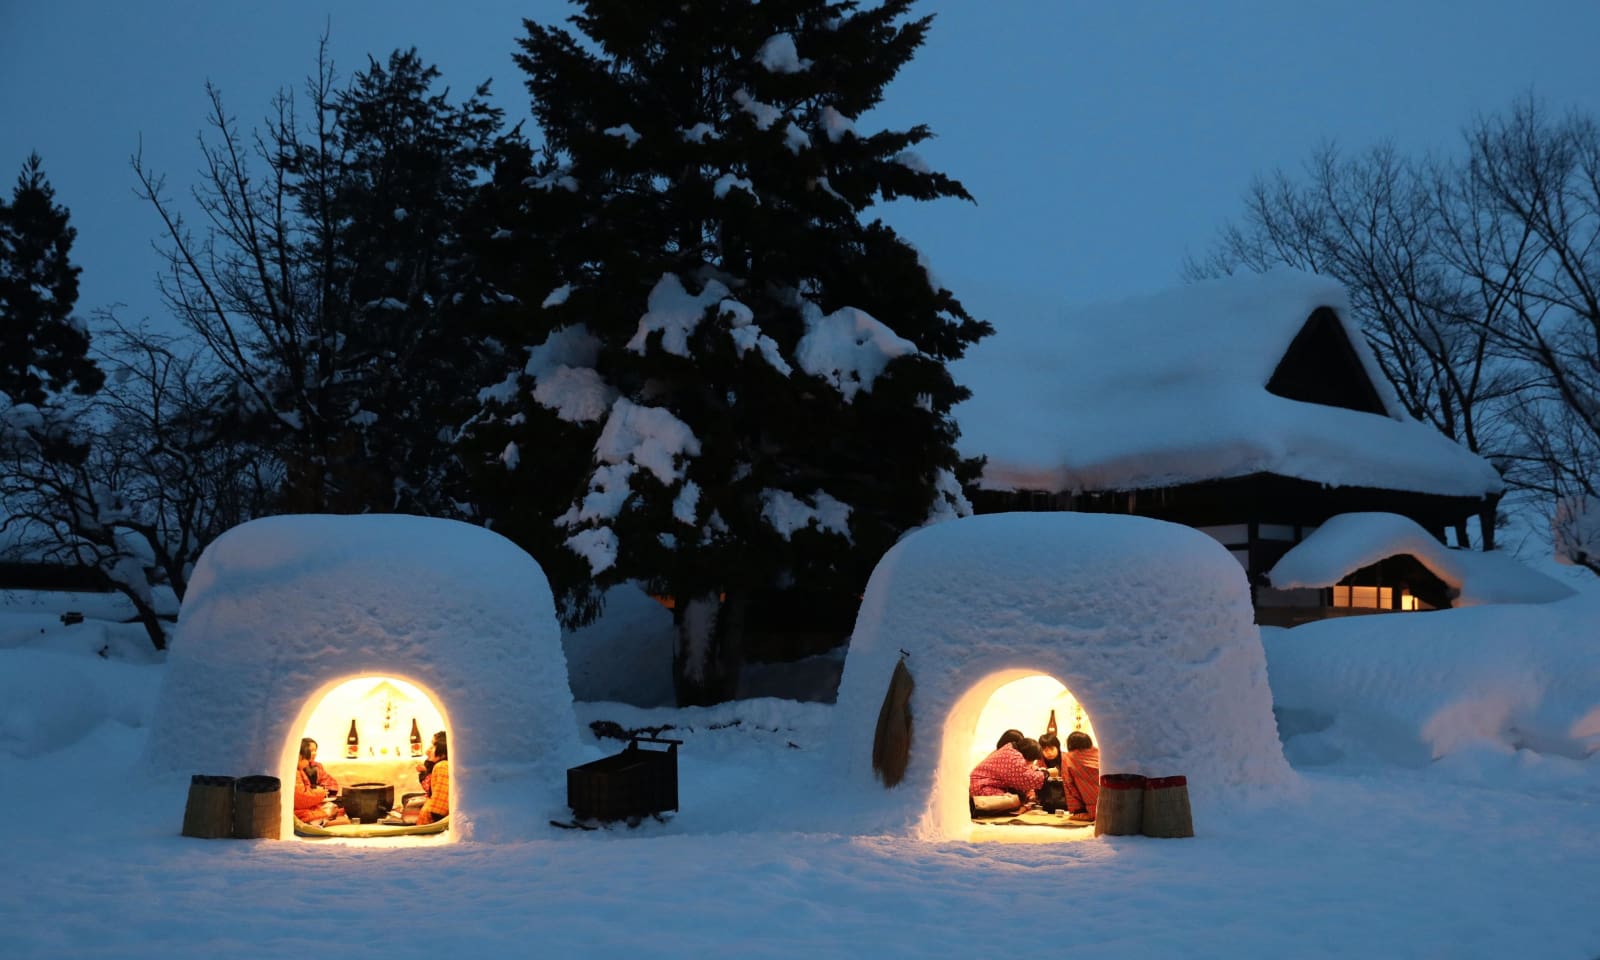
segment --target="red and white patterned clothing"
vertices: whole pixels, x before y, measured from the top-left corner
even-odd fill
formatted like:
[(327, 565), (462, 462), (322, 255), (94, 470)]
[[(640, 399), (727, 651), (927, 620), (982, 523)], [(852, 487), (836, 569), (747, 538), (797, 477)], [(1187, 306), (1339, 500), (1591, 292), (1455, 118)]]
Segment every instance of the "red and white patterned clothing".
[(991, 753), (972, 770), (969, 779), (969, 792), (971, 796), (993, 796), (1010, 793), (1025, 798), (1044, 783), (1047, 775), (1044, 769), (1035, 766), (1026, 760), (1012, 745), (1008, 744)]

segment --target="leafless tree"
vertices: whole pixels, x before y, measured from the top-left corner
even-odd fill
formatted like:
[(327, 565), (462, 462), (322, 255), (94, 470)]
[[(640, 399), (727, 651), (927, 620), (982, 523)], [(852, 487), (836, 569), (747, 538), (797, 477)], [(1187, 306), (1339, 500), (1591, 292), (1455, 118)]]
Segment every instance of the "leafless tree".
[(180, 602), (202, 548), (228, 528), (264, 512), (279, 478), (271, 457), (238, 441), (229, 400), (236, 384), (231, 375), (205, 365), (202, 354), (183, 348), (183, 341), (125, 328), (105, 313), (107, 328), (95, 336), (96, 360), (108, 374), (106, 385), (93, 398), (43, 410), (26, 424), (16, 424), (0, 438), (0, 496), (7, 505), (6, 523), (19, 527), (28, 553), (45, 562), (94, 570), (131, 601), (154, 646), (164, 648), (163, 614), (170, 615), (156, 595), (165, 587)]
[[(1407, 160), (1385, 144), (1356, 157), (1345, 157), (1331, 144), (1316, 150), (1300, 179), (1281, 172), (1256, 181), (1247, 194), (1244, 221), (1227, 227), (1210, 256), (1184, 266), (1190, 280), (1223, 275), (1241, 268), (1258, 271), (1284, 265), (1332, 277), (1345, 284), (1354, 311), (1383, 372), (1409, 413), (1499, 465), (1511, 452), (1515, 434), (1503, 411), (1516, 383), (1508, 366), (1490, 348), (1490, 333), (1504, 308), (1504, 298), (1461, 275), (1447, 257), (1442, 184), (1435, 166)], [(1497, 503), (1492, 499), (1481, 516), (1484, 548), (1492, 548)], [(1464, 525), (1457, 532), (1458, 542), (1468, 542)]]
[(449, 446), (438, 437), (477, 410), (473, 364), (477, 342), (466, 331), (465, 318), (498, 293), (478, 278), (460, 237), (461, 215), (494, 157), (502, 114), (488, 105), (484, 86), (458, 104), (432, 89), (439, 74), (409, 50), (369, 64), (347, 89), (338, 87), (324, 41), (302, 96), (280, 92), (259, 128), (246, 132), (226, 109), (220, 92), (209, 85), (208, 132), (199, 137), (204, 166), (188, 206), (168, 195), (164, 178), (133, 157), (139, 188), (164, 225), (166, 266), (160, 285), (167, 305), (236, 381), (247, 426), (277, 448), (286, 470), (283, 509), (306, 512), (449, 511)]
[(1507, 114), (1478, 119), (1465, 133), (1466, 159), (1447, 167), (1440, 186), (1443, 247), (1450, 267), (1501, 307), (1492, 317), (1462, 316), (1480, 331), (1493, 351), (1513, 362), (1519, 374), (1513, 412), (1518, 442), (1507, 453), (1511, 479), (1552, 506), (1600, 497), (1600, 130), (1592, 117), (1576, 113), (1552, 120), (1535, 100), (1524, 98)]

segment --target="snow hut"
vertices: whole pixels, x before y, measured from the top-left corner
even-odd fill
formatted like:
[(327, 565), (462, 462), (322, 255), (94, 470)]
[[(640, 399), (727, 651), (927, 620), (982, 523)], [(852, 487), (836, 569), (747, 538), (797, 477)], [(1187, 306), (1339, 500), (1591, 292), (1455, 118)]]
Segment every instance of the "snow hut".
[[(967, 777), (975, 761), (994, 747), (995, 730), (1013, 726), (1034, 738), (1046, 728), (1045, 702), (1063, 702), (1054, 685), (1064, 688), (1092, 727), (1104, 772), (1187, 776), (1200, 824), (1210, 801), (1227, 788), (1289, 784), (1293, 779), (1277, 738), (1263, 652), (1243, 571), (1220, 544), (1191, 528), (1145, 518), (1073, 513), (1013, 513), (976, 516), (926, 527), (902, 540), (880, 561), (869, 582), (849, 648), (836, 706), (835, 769), (844, 780), (836, 794), (874, 830), (905, 830), (927, 839), (972, 837)], [(879, 718), (903, 709), (909, 718), (909, 750), (900, 757), (874, 733), (886, 727)], [(1039, 697), (1009, 713), (1001, 700), (1030, 678), (1048, 678)], [(1057, 710), (1063, 738), (1076, 717)]]
[(978, 512), (1055, 509), (1145, 515), (1202, 529), (1228, 548), (1248, 574), (1259, 624), (1282, 625), (1338, 614), (1337, 594), (1280, 590), (1266, 576), (1278, 559), (1335, 515), (1381, 511), (1407, 517), (1436, 540), (1498, 500), (1504, 484), (1489, 462), (1407, 413), (1365, 340), (1344, 289), (1336, 281), (1287, 269), (1198, 283), (1151, 296), (1076, 310), (1036, 327), (1011, 325), (974, 350), (953, 368), (958, 379), (974, 387), (973, 397), (956, 408), (963, 454), (988, 458), (973, 505)]
[[(148, 743), (151, 769), (177, 774), (271, 774), (283, 779), (283, 836), (290, 836), (292, 792), (301, 737), (319, 741), (319, 760), (347, 787), (351, 777), (415, 790), (415, 762), (409, 742), (414, 718), (424, 744), (440, 729), (448, 731), (452, 773), (451, 836), (459, 837), (484, 811), (474, 809), (474, 777), (482, 769), (523, 770), (554, 784), (577, 754), (577, 729), (551, 592), (538, 563), (498, 534), (457, 522), (419, 516), (315, 516), (261, 518), (230, 530), (207, 548), (196, 567), (182, 609)], [(346, 744), (353, 724), (358, 742)]]

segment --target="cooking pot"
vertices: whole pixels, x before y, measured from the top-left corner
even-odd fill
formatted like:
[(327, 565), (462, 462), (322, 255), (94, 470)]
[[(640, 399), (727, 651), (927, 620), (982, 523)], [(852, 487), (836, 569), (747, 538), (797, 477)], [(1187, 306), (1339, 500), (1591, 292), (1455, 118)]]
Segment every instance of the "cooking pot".
[(374, 822), (386, 816), (393, 806), (394, 796), (394, 788), (392, 784), (373, 782), (356, 783), (344, 789), (338, 799), (348, 816), (366, 822)]

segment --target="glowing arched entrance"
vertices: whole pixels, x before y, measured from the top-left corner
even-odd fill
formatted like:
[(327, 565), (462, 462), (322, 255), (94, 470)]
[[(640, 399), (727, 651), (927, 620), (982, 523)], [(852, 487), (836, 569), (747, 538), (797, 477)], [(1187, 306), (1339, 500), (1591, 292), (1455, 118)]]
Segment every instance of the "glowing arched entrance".
[(995, 689), (983, 706), (975, 725), (969, 754), (970, 766), (976, 764), (994, 749), (999, 736), (1008, 729), (1018, 729), (1026, 736), (1036, 739), (1045, 732), (1048, 720), (1053, 710), (1057, 722), (1060, 739), (1064, 741), (1068, 733), (1078, 729), (1093, 736), (1092, 724), (1082, 706), (1064, 685), (1054, 678), (1044, 674), (1032, 674), (1007, 682)]
[(953, 839), (991, 839), (1015, 842), (1053, 842), (1093, 835), (1090, 831), (1067, 832), (1050, 827), (986, 828), (975, 833), (968, 808), (968, 772), (995, 748), (996, 741), (1007, 729), (1016, 729), (1035, 739), (1045, 732), (1051, 710), (1055, 711), (1059, 737), (1063, 742), (1074, 729), (1095, 735), (1088, 710), (1058, 679), (1038, 671), (1014, 669), (992, 673), (971, 686), (957, 701), (945, 721), (936, 786), (930, 809), (932, 834)]
[[(289, 727), (279, 767), (284, 797), (284, 837), (293, 836), (293, 792), (301, 738), (308, 737), (319, 743), (318, 761), (346, 788), (360, 782), (393, 784), (397, 805), (402, 794), (419, 790), (415, 769), (421, 758), (412, 754), (410, 736), (415, 723), (424, 753), (436, 732), (446, 731), (453, 756), (458, 749), (445, 708), (439, 698), (420, 683), (392, 675), (367, 675), (330, 681), (309, 697)], [(460, 784), (452, 783), (452, 805), (459, 806)], [(348, 741), (353, 723), (357, 738), (353, 751)]]

